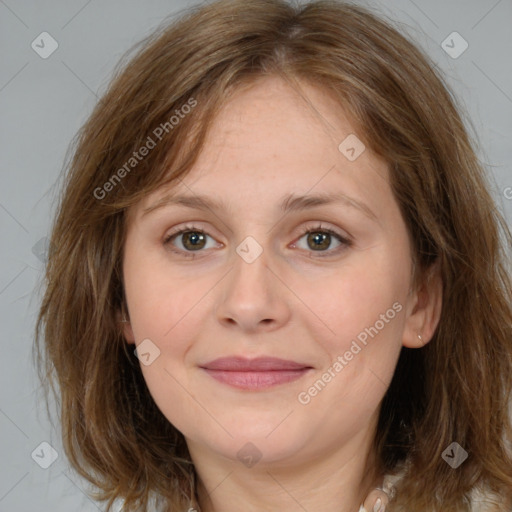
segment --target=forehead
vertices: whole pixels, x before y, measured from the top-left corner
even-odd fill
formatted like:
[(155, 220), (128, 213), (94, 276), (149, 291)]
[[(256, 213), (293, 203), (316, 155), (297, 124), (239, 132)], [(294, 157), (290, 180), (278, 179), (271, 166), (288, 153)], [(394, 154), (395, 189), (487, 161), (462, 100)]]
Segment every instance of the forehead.
[[(219, 196), (230, 192), (233, 199), (243, 199), (247, 206), (251, 205), (251, 198), (263, 197), (267, 200), (282, 198), (285, 191), (304, 195), (308, 190), (320, 193), (331, 192), (335, 189), (358, 193), (366, 189), (370, 191), (377, 186), (382, 190), (383, 181), (387, 183), (387, 165), (370, 151), (357, 136), (356, 129), (341, 106), (327, 90), (304, 82), (297, 88), (291, 86), (278, 77), (259, 80), (234, 92), (213, 121), (202, 151), (191, 170), (179, 183), (162, 187), (139, 204), (139, 213), (155, 201), (175, 192)], [(353, 156), (355, 151), (357, 158), (351, 160), (347, 156)]]
[[(269, 155), (293, 147), (300, 153), (305, 152), (316, 144), (338, 146), (340, 134), (354, 132), (355, 128), (349, 120), (347, 113), (329, 90), (303, 81), (297, 82), (287, 82), (279, 77), (265, 77), (234, 91), (215, 119), (209, 138), (210, 145), (225, 148), (236, 148), (242, 146), (247, 150), (252, 148), (262, 154)], [(306, 138), (310, 144), (304, 144)]]

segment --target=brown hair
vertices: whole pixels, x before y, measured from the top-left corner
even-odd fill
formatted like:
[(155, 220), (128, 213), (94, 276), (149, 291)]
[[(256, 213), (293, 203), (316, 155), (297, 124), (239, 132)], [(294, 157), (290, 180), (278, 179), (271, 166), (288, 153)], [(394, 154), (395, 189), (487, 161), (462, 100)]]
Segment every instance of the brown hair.
[[(393, 473), (407, 460), (407, 470), (398, 484), (391, 511), (470, 511), (470, 498), (477, 487), (498, 494), (504, 500), (495, 510), (510, 511), (512, 500), (512, 456), (506, 444), (512, 442), (512, 428), (508, 409), (512, 383), (512, 284), (503, 249), (512, 247), (512, 236), (489, 194), (487, 179), (460, 115), (463, 111), (428, 57), (387, 21), (360, 6), (327, 0), (296, 7), (280, 0), (223, 0), (191, 9), (142, 42), (135, 56), (119, 71), (77, 137), (52, 232), (46, 272), (45, 293), (36, 326), (36, 346), (41, 377), (61, 398), (60, 410), (65, 450), (75, 469), (102, 491), (96, 497), (104, 500), (125, 499), (125, 510), (146, 510), (152, 496), (160, 496), (173, 510), (186, 508), (194, 485), (194, 471), (183, 435), (166, 420), (150, 396), (135, 356), (127, 347), (116, 314), (125, 306), (121, 266), (128, 208), (159, 187), (179, 180), (191, 168), (201, 149), (212, 121), (234, 90), (270, 75), (307, 82), (336, 95), (364, 144), (389, 163), (391, 185), (411, 236), (418, 281), (437, 263), (443, 280), (443, 308), (440, 323), (432, 341), (421, 349), (402, 349), (394, 377), (383, 401), (374, 445), (382, 473)], [(455, 440), (470, 453), (468, 459), (454, 471), (440, 455)], [(166, 122), (169, 129), (146, 156), (127, 166), (129, 158)], [(171, 128), (168, 120), (192, 100), (198, 103)]]

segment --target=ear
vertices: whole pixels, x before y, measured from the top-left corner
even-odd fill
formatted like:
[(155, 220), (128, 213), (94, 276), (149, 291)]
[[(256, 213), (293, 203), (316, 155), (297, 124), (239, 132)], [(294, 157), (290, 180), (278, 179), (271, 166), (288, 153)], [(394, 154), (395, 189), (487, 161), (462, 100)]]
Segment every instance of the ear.
[(432, 338), (438, 326), (441, 315), (443, 295), (443, 284), (440, 269), (439, 260), (425, 272), (425, 273), (416, 289), (411, 291), (409, 298), (409, 305), (403, 335), (403, 346), (410, 348), (420, 348), (427, 344)]
[(131, 325), (130, 321), (126, 317), (124, 312), (119, 309), (116, 313), (116, 320), (122, 331), (124, 337), (127, 343), (131, 344), (135, 344), (135, 337)]

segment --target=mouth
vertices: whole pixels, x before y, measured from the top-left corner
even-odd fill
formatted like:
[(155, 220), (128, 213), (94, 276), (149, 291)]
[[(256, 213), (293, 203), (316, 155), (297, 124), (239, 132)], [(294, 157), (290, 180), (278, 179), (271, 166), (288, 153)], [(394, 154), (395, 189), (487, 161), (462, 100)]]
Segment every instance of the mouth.
[(222, 383), (239, 389), (252, 390), (261, 390), (295, 381), (299, 379), (312, 370), (311, 366), (293, 361), (267, 357), (262, 357), (254, 359), (248, 359), (240, 357), (227, 357), (220, 358), (200, 366), (207, 373), (213, 378)]

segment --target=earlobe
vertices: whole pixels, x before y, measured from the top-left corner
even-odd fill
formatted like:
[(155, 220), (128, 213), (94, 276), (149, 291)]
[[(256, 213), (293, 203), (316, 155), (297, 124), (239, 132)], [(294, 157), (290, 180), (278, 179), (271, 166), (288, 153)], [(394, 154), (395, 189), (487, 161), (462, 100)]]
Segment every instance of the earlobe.
[(439, 265), (436, 263), (427, 271), (425, 276), (418, 288), (410, 297), (411, 302), (411, 306), (405, 323), (403, 335), (403, 346), (410, 348), (420, 348), (426, 345), (433, 337), (438, 326), (441, 317), (443, 294), (443, 284)]
[(135, 338), (130, 322), (127, 321), (123, 326), (123, 334), (128, 344), (135, 344)]
[(133, 331), (131, 324), (129, 320), (127, 320), (126, 316), (123, 309), (122, 313), (121, 311), (117, 311), (116, 318), (118, 323), (120, 327), (124, 337), (127, 343), (131, 344), (135, 344), (135, 339)]

